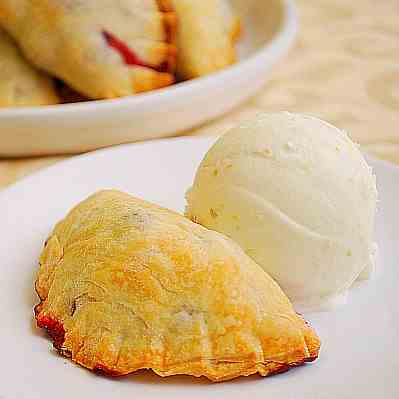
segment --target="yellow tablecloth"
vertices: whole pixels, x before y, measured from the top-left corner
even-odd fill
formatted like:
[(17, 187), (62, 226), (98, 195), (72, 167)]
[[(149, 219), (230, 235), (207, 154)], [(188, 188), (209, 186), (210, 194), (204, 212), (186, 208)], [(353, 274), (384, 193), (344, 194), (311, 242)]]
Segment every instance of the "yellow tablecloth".
[[(296, 44), (289, 54), (272, 72), (271, 79), (259, 94), (233, 112), (218, 120), (186, 133), (191, 135), (206, 134), (215, 134), (240, 120), (262, 111), (286, 110), (313, 114), (329, 121), (344, 129), (368, 152), (399, 164), (399, 0), (376, 0), (297, 0), (300, 17), (300, 33)], [(46, 157), (32, 159), (0, 160), (0, 187), (4, 187), (26, 174), (66, 157)]]

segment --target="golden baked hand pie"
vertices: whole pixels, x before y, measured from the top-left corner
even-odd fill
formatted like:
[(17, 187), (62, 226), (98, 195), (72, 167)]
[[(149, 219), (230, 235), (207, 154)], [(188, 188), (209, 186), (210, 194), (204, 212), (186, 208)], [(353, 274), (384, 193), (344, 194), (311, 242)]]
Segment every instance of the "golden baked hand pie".
[(173, 72), (175, 61), (175, 48), (170, 42), (175, 22), (174, 14), (161, 12), (157, 0), (34, 0), (0, 0), (0, 23), (19, 44), (28, 59), (34, 64), (63, 80), (76, 90), (86, 96), (95, 99), (119, 97), (162, 87), (173, 83)]
[(175, 10), (178, 20), (177, 46), (178, 50), (177, 73), (183, 79), (189, 79), (199, 77), (217, 71), (230, 65), (235, 62), (236, 56), (234, 42), (239, 33), (239, 23), (238, 19), (234, 14), (228, 1), (224, 0), (170, 0)]
[(227, 26), (227, 30), (231, 37), (233, 41), (237, 41), (240, 37), (242, 29), (241, 28), (241, 21), (239, 17), (235, 12), (231, 4), (231, 1), (227, 0), (218, 0), (218, 1), (222, 16), (224, 17), (226, 26)]
[(173, 212), (117, 191), (103, 191), (93, 195), (78, 205), (55, 228), (48, 240), (40, 258), (40, 268), (35, 287), (42, 301), (35, 309), (38, 326), (46, 329), (60, 352), (86, 368), (114, 376), (127, 374), (140, 369), (150, 369), (162, 376), (181, 374), (206, 377), (216, 382), (257, 373), (264, 376), (281, 372), (317, 358), (320, 344), (317, 336), (301, 317), (296, 314), (287, 298), (276, 283), (233, 242), (220, 234), (206, 229)]
[(0, 30), (0, 107), (27, 106), (44, 105), (55, 104), (59, 102), (58, 98), (53, 86), (51, 79), (35, 69), (25, 60), (16, 45), (6, 33)]

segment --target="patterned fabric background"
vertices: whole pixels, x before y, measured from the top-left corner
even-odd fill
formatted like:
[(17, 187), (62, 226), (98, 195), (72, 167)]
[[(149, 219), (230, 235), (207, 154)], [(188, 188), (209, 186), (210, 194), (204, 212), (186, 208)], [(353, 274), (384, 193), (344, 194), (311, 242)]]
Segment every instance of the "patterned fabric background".
[(382, 1), (368, 0), (297, 0), (300, 17), (300, 31), (296, 45), (272, 73), (272, 78), (261, 93), (234, 113), (229, 115), (225, 119), (203, 127), (202, 132), (210, 133), (218, 129), (221, 125), (228, 126), (243, 118), (262, 111), (285, 110), (308, 113), (322, 118), (346, 130), (352, 138), (361, 144), (363, 148), (377, 156), (399, 163), (399, 0), (386, 0)]
[[(190, 134), (216, 134), (240, 120), (262, 111), (285, 110), (308, 113), (323, 118), (344, 129), (366, 150), (375, 155), (399, 164), (399, 0), (358, 0), (354, 1), (342, 0), (297, 0), (300, 17), (300, 33), (296, 44), (289, 54), (272, 72), (270, 80), (261, 93), (233, 112), (218, 120), (186, 133)], [(62, 156), (27, 160), (0, 160), (0, 186), (3, 186), (34, 170), (64, 158)]]

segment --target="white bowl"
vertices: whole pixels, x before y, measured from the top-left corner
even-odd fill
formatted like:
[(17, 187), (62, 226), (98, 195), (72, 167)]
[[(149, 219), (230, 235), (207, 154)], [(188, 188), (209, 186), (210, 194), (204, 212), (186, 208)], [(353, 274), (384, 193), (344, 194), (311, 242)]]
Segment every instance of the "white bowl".
[(112, 100), (106, 100), (40, 107), (10, 108), (0, 110), (0, 156), (23, 156), (82, 152), (110, 145), (173, 135), (223, 114), (247, 99), (263, 86), (267, 79), (269, 70), (289, 48), (295, 37), (297, 29), (297, 19), (293, 0), (270, 0), (266, 1), (252, 0), (235, 0), (235, 6), (243, 21), (244, 35), (239, 45), (239, 62), (224, 70), (206, 77), (192, 80), (163, 89), (139, 95)]

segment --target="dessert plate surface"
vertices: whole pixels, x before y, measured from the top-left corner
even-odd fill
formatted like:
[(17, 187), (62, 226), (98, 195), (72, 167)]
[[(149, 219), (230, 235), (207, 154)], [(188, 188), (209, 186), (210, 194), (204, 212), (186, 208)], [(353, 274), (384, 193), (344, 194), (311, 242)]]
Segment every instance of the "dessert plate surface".
[(98, 376), (57, 355), (47, 337), (34, 325), (32, 308), (39, 301), (34, 291), (34, 281), (38, 266), (38, 257), (44, 242), (54, 225), (75, 204), (95, 191), (104, 188), (119, 189), (178, 211), (183, 211), (185, 190), (191, 185), (198, 164), (214, 140), (209, 138), (179, 138), (118, 146), (73, 158), (41, 171), (0, 192), (0, 341), (2, 345), (2, 360), (0, 364), (0, 399), (36, 399), (105, 398), (153, 398), (194, 399), (231, 398), (332, 399), (375, 398), (394, 399), (399, 397), (399, 352), (398, 347), (399, 327), (398, 286), (399, 276), (398, 259), (399, 215), (397, 203), (399, 196), (399, 169), (382, 161), (368, 159), (376, 174), (380, 196), (377, 220), (377, 239), (380, 249), (377, 274), (371, 281), (359, 284), (350, 291), (348, 304), (328, 313), (305, 314), (323, 340), (319, 361), (277, 376), (262, 378), (254, 376), (217, 384), (210, 384), (207, 380), (181, 376), (161, 378), (146, 370), (126, 377), (115, 379)]

